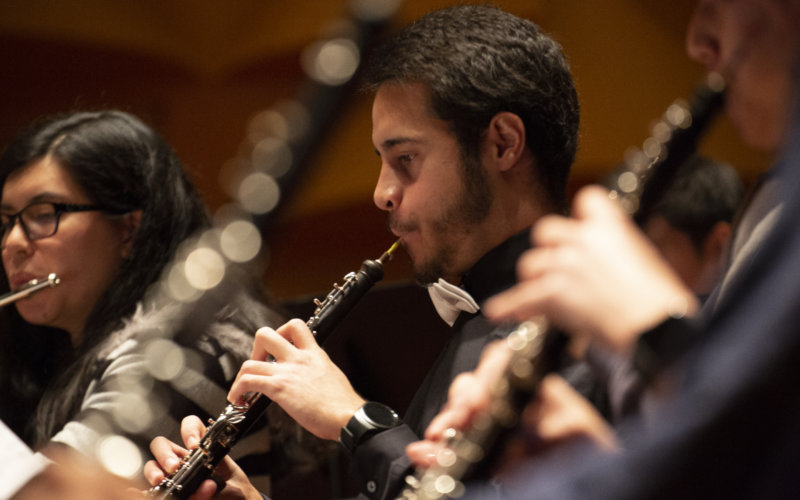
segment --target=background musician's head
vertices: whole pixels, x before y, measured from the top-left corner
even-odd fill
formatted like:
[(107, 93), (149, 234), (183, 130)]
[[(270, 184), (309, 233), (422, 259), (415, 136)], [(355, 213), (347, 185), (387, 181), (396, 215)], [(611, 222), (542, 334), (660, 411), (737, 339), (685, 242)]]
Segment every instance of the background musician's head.
[(683, 165), (669, 188), (651, 210), (647, 219), (642, 222), (642, 229), (681, 278), (685, 284), (701, 297), (712, 291), (725, 269), (733, 220), (744, 194), (744, 187), (741, 179), (735, 169), (729, 165), (696, 155)]
[(381, 159), (381, 170), (374, 194), (375, 205), (388, 212), (390, 229), (401, 239), (413, 261), (417, 279), (424, 284), (442, 276), (456, 281), (482, 254), (533, 223), (543, 213), (559, 210), (564, 206), (566, 179), (576, 151), (579, 113), (576, 93), (562, 49), (533, 23), (488, 6), (462, 6), (437, 11), (417, 21), (375, 52), (366, 71), (366, 87), (374, 92), (372, 141)]
[(126, 113), (112, 111), (64, 115), (38, 123), (18, 137), (0, 157), (0, 170), (3, 266), (11, 289), (15, 289), (31, 279), (57, 272), (62, 284), (14, 304), (22, 318), (32, 324), (54, 327), (69, 332), (73, 345), (102, 336), (129, 314), (148, 286), (156, 279), (178, 243), (206, 222), (205, 211), (173, 153), (158, 135), (136, 118)]
[(704, 64), (709, 70), (721, 73), (727, 79), (726, 110), (744, 140), (751, 146), (767, 150), (775, 150), (783, 141), (790, 118), (797, 104), (795, 85), (800, 55), (797, 48), (800, 44), (800, 3), (796, 0), (699, 0), (688, 29), (687, 48), (690, 57)]

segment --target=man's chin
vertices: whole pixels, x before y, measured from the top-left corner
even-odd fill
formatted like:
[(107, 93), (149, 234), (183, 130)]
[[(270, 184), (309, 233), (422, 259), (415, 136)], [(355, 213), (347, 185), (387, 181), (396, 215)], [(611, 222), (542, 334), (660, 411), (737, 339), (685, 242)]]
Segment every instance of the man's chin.
[(423, 265), (417, 265), (415, 261), (413, 265), (414, 278), (417, 283), (422, 286), (428, 286), (438, 281), (444, 274), (440, 263), (436, 262), (423, 263)]
[(415, 276), (415, 283), (422, 287), (428, 287), (432, 285), (438, 281), (438, 278), (432, 278), (428, 276), (424, 276), (417, 274)]

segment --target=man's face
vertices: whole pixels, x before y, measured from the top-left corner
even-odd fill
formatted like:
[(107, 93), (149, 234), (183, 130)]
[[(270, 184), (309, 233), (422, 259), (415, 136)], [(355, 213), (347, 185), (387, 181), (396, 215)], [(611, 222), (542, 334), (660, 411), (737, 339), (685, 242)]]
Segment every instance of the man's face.
[[(374, 100), (372, 113), (373, 124), (372, 141), (381, 159), (381, 169), (374, 193), (374, 201), (378, 208), (387, 211), (389, 228), (402, 242), (411, 258), (417, 280), (421, 283), (430, 283), (441, 277), (454, 281), (474, 263), (469, 241), (480, 233), (478, 224), (486, 218), (491, 202), (491, 192), (485, 180), (482, 166), (477, 158), (463, 160), (457, 140), (448, 123), (433, 116), (428, 104), (428, 90), (421, 84), (384, 84), (379, 89)], [(472, 173), (466, 176), (467, 166)]]
[(687, 49), (690, 56), (710, 69), (724, 75), (728, 83), (726, 110), (745, 141), (752, 146), (772, 151), (780, 146), (787, 128), (796, 97), (794, 90), (794, 69), (797, 65), (800, 40), (800, 0), (698, 0), (687, 36)]

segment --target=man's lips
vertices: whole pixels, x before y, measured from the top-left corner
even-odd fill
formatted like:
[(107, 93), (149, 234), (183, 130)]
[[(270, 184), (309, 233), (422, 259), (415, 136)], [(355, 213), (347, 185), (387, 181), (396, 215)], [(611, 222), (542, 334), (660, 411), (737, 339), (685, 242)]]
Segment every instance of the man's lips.
[(390, 222), (388, 226), (390, 230), (394, 236), (400, 239), (406, 239), (409, 235), (418, 231), (418, 226), (405, 225), (397, 223)]

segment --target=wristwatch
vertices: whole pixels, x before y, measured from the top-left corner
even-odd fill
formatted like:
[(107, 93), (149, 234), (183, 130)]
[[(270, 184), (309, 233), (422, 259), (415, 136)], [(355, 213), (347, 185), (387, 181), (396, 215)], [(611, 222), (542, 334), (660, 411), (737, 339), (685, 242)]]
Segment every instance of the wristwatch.
[(341, 430), (339, 442), (348, 452), (352, 453), (358, 445), (370, 436), (382, 431), (398, 426), (402, 422), (396, 412), (387, 406), (377, 402), (367, 402), (357, 410), (345, 426)]
[(652, 380), (662, 371), (687, 351), (697, 340), (699, 336), (696, 326), (686, 318), (668, 317), (662, 323), (643, 333), (637, 339), (632, 356), (632, 365), (644, 382), (648, 383)]

